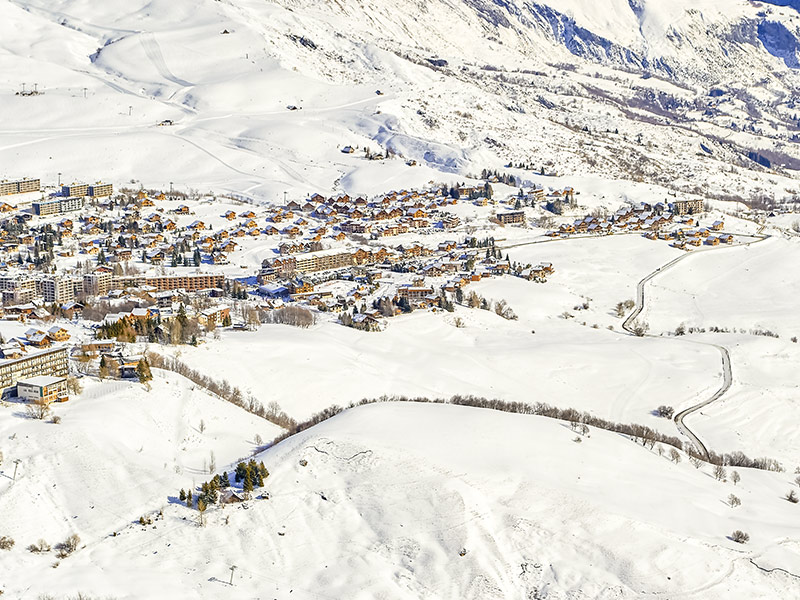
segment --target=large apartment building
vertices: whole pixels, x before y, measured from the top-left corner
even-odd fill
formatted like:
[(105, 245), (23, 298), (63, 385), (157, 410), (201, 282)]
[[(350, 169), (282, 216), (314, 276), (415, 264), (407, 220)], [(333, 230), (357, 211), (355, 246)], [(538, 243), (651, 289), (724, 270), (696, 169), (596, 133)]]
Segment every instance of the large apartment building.
[(98, 271), (98, 272), (85, 274), (83, 278), (83, 291), (87, 294), (95, 296), (99, 296), (107, 294), (113, 288), (113, 277), (111, 272)]
[(68, 197), (59, 197), (32, 203), (33, 213), (39, 216), (46, 216), (60, 214), (80, 210), (84, 205), (84, 201), (83, 197), (73, 196)]
[(351, 252), (338, 249), (331, 249), (305, 253), (301, 253), (294, 256), (296, 263), (295, 267), (298, 272), (311, 272), (348, 267), (354, 265), (353, 256)]
[(75, 298), (73, 283), (71, 279), (58, 277), (50, 277), (42, 280), (40, 284), (41, 289), (41, 293), (45, 302), (52, 303), (63, 303), (71, 301)]
[(695, 199), (690, 200), (677, 200), (672, 203), (672, 210), (675, 215), (689, 215), (702, 213), (704, 209), (704, 204), (703, 200)]
[(36, 192), (40, 190), (40, 179), (21, 179), (23, 180), (5, 181), (0, 181), (0, 196), (32, 192)]
[(21, 304), (30, 302), (37, 296), (36, 280), (25, 277), (5, 276), (0, 278), (0, 290), (2, 297), (4, 303)]
[(497, 218), (500, 223), (504, 225), (513, 224), (520, 224), (525, 223), (525, 213), (522, 211), (514, 211), (512, 212), (502, 212), (497, 214)]
[(72, 183), (71, 185), (62, 185), (62, 192), (63, 196), (70, 197), (83, 197), (88, 195), (89, 186), (84, 183)]
[(113, 193), (113, 184), (98, 182), (88, 187), (88, 195), (92, 197), (102, 197), (111, 196)]
[(0, 388), (4, 397), (14, 392), (17, 381), (39, 376), (50, 376), (63, 377), (68, 375), (68, 351), (66, 347), (59, 347), (38, 352), (34, 352), (20, 358), (5, 360), (0, 360)]
[(197, 291), (207, 289), (224, 287), (225, 277), (221, 274), (188, 274), (186, 275), (154, 276), (121, 276), (113, 278), (113, 288), (141, 287), (145, 285), (155, 287), (157, 291), (165, 291), (181, 289), (188, 291)]

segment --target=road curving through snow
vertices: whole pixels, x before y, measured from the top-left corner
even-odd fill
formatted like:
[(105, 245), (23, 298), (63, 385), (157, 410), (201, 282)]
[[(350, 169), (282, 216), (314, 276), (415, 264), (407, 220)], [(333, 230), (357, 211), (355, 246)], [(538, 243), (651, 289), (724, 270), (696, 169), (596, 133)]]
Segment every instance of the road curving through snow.
[[(694, 343), (713, 347), (721, 353), (723, 381), (719, 389), (709, 398), (686, 408), (674, 415), (674, 421), (679, 432), (688, 438), (706, 461), (710, 458), (709, 451), (697, 435), (685, 422), (685, 418), (718, 400), (729, 390), (733, 382), (731, 358), (728, 349), (723, 346), (706, 342), (692, 341)], [(645, 286), (657, 276), (671, 269), (684, 260), (699, 253), (695, 251), (682, 255), (658, 268), (640, 280), (637, 285), (636, 306), (622, 324), (623, 330), (632, 335), (636, 335), (634, 324), (641, 315), (645, 307)], [(735, 247), (748, 246), (768, 239), (770, 235), (762, 235), (763, 224), (757, 233), (758, 239)], [(662, 337), (644, 333), (649, 337)]]

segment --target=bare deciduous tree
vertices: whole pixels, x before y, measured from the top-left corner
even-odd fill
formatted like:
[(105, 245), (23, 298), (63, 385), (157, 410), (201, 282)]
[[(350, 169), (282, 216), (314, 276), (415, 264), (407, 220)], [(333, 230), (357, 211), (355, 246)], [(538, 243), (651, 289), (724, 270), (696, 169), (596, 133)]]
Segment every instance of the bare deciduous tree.
[(315, 322), (314, 312), (302, 307), (294, 306), (288, 306), (278, 310), (268, 311), (262, 311), (259, 318), (261, 323), (284, 324), (302, 328), (310, 328)]
[(743, 544), (748, 542), (750, 538), (748, 534), (740, 530), (736, 530), (731, 534), (731, 539), (736, 542)]
[(672, 419), (674, 412), (674, 408), (670, 406), (664, 405), (660, 405), (657, 410), (658, 416), (663, 418)]
[(733, 508), (741, 505), (741, 501), (738, 497), (733, 494), (730, 494), (727, 503)]
[(740, 476), (738, 472), (734, 470), (734, 471), (731, 472), (731, 479), (735, 486), (740, 480)]
[(65, 558), (76, 551), (80, 542), (80, 537), (76, 534), (72, 534), (64, 541), (56, 545), (57, 555), (60, 558)]
[(681, 461), (681, 457), (680, 454), (675, 448), (671, 448), (669, 454), (670, 459), (676, 464), (677, 464)]
[(28, 545), (28, 550), (33, 553), (43, 553), (51, 551), (51, 547), (44, 539), (40, 539), (34, 544)]
[(715, 465), (713, 472), (714, 477), (717, 481), (721, 481), (725, 479), (727, 474), (726, 471), (722, 465)]
[(29, 417), (34, 419), (43, 420), (50, 414), (50, 402), (44, 398), (37, 398), (30, 401), (26, 406), (26, 411)]
[(68, 392), (75, 395), (79, 395), (83, 391), (83, 387), (80, 381), (75, 377), (67, 377), (67, 388)]

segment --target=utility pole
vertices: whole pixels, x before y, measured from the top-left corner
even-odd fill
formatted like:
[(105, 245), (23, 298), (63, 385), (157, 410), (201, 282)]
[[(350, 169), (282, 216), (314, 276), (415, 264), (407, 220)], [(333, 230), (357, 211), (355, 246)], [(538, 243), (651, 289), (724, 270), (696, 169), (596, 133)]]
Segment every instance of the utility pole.
[(131, 116), (132, 112), (132, 106), (129, 106), (129, 116)]
[(61, 187), (61, 177), (62, 173), (60, 172), (58, 172), (58, 186)]
[(234, 565), (230, 567), (231, 572), (231, 576), (229, 585), (233, 586), (232, 585), (233, 579), (235, 569), (237, 569), (237, 566)]
[(284, 205), (286, 205), (287, 201), (286, 203), (287, 197), (287, 191), (284, 191)]
[(21, 461), (21, 459), (15, 459), (14, 461), (15, 467), (13, 477), (13, 481), (17, 480), (16, 479), (17, 469), (18, 465)]
[(88, 98), (87, 97), (87, 94), (88, 88), (84, 87), (83, 90), (84, 99)]
[(174, 193), (173, 192), (173, 182), (170, 182), (170, 194)]
[(38, 95), (38, 83), (34, 83), (34, 92), (32, 92), (36, 95)]
[(22, 95), (25, 95), (25, 83), (22, 83)]

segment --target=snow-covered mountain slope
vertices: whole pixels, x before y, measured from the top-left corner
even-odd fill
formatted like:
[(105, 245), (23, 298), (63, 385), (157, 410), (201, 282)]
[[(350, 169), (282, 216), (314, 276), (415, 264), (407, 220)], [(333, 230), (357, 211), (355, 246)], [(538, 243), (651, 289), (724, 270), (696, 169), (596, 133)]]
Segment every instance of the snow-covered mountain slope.
[[(579, 444), (566, 424), (543, 418), (444, 405), (386, 404), (353, 409), (278, 445), (261, 456), (271, 473), (265, 484), (272, 499), (208, 510), (206, 527), (197, 526), (197, 512), (175, 503), (165, 507), (164, 518), (145, 528), (136, 523), (117, 530), (117, 536), (85, 536), (85, 546), (52, 570), (50, 557), (29, 555), (22, 547), (0, 553), (0, 567), (25, 558), (24, 568), (2, 568), (2, 578), (9, 597), (82, 591), (99, 597), (132, 598), (349, 598), (503, 599), (514, 598), (675, 598), (698, 599), (794, 597), (800, 593), (798, 580), (780, 569), (800, 570), (795, 505), (781, 499), (788, 475), (742, 469), (740, 483), (715, 481), (707, 466), (697, 470), (684, 459), (678, 464), (612, 433), (594, 430)], [(743, 547), (727, 538), (736, 528), (748, 532), (752, 541)], [(31, 474), (27, 481), (49, 496), (50, 488)], [(741, 498), (742, 505), (733, 509), (724, 502), (732, 492)], [(65, 473), (53, 474), (60, 487)], [(233, 587), (228, 584), (234, 564)]]
[(75, 532), (86, 541), (102, 538), (138, 518), (137, 513), (156, 510), (168, 502), (165, 490), (191, 486), (207, 479), (212, 462), (218, 470), (257, 449), (256, 436), (268, 441), (282, 431), (276, 426), (208, 394), (183, 377), (155, 370), (151, 392), (132, 382), (81, 379), (87, 387), (79, 397), (55, 407), (53, 413), (62, 419), (60, 424), (26, 418), (23, 402), (4, 403), (0, 412), (0, 433), (4, 458), (0, 471), (0, 510), (3, 516), (0, 534), (14, 538), (20, 546), (15, 559), (0, 551), (0, 573), (9, 573), (17, 560), (27, 561), (25, 547), (43, 537), (53, 545)]
[[(269, 200), (286, 190), (298, 193), (340, 189), (360, 193), (354, 184), (367, 181), (372, 188), (407, 187), (435, 179), (454, 179), (511, 161), (562, 173), (593, 173), (721, 197), (796, 194), (793, 169), (800, 165), (793, 137), (799, 134), (795, 106), (799, 15), (794, 8), (737, 1), (574, 0), (533, 2), (520, 0), (387, 0), (320, 2), (316, 0), (146, 1), (93, 3), (83, 0), (14, 0), (0, 6), (0, 106), (4, 118), (0, 132), (2, 175), (67, 173), (73, 178), (137, 179), (149, 185), (213, 188)], [(338, 152), (345, 144), (391, 150), (424, 166), (411, 168), (398, 159), (373, 162)], [(46, 91), (44, 96), (15, 96), (24, 84)], [(154, 127), (165, 118), (175, 121), (174, 127)]]

